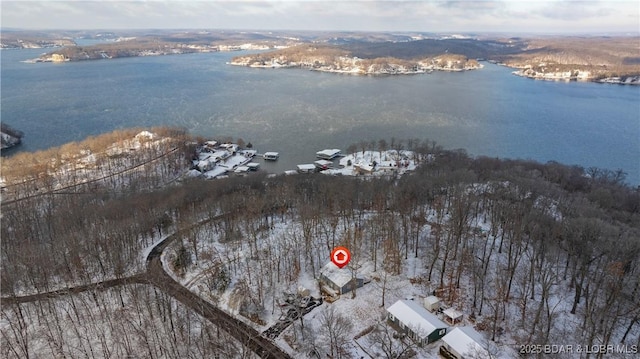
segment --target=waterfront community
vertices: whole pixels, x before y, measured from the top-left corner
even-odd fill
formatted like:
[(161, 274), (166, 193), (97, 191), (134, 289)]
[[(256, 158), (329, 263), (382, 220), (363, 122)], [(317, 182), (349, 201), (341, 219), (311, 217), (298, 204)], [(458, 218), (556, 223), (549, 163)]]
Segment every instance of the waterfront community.
[[(365, 150), (345, 155), (338, 149), (327, 149), (316, 152), (317, 159), (312, 163), (298, 164), (295, 169), (285, 170), (284, 173), (288, 175), (318, 172), (322, 174), (356, 176), (379, 175), (396, 176), (415, 169), (418, 163), (433, 158), (428, 155), (422, 159), (420, 155), (412, 151), (400, 150), (393, 150), (375, 151)], [(259, 159), (266, 161), (277, 161), (280, 156), (278, 152), (266, 152), (260, 155), (257, 150), (241, 148), (236, 143), (219, 143), (213, 140), (209, 140), (198, 146), (195, 151), (191, 169), (186, 173), (186, 177), (203, 177), (209, 179), (216, 179), (229, 178), (229, 176), (243, 176), (249, 173), (258, 171), (260, 167)]]
[(0, 359), (46, 358), (493, 359), (637, 358), (640, 348), (640, 125), (640, 55), (637, 4), (630, 2), (508, 2), (376, 1), (258, 1), (244, 2), (213, 1), (128, 2), (2, 2), (0, 224)]

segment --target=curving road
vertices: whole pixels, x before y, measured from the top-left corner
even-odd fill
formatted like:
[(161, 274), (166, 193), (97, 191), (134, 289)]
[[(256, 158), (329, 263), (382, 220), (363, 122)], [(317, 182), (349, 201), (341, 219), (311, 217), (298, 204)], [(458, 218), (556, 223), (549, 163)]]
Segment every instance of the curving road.
[[(65, 295), (78, 293), (89, 290), (104, 289), (116, 286), (136, 283), (151, 284), (174, 298), (215, 325), (226, 331), (237, 340), (257, 354), (260, 358), (279, 359), (288, 359), (292, 357), (251, 327), (208, 302), (192, 292), (173, 279), (164, 269), (161, 261), (161, 257), (164, 250), (181, 232), (176, 232), (154, 246), (146, 259), (147, 264), (145, 272), (130, 277), (116, 279), (43, 293), (18, 297), (1, 297), (2, 306), (11, 304), (31, 302)], [(211, 221), (220, 219), (222, 215), (209, 220)], [(206, 222), (202, 222), (195, 225), (200, 225)]]
[(235, 318), (193, 293), (173, 279), (164, 269), (160, 259), (162, 251), (156, 251), (152, 250), (147, 259), (147, 278), (150, 283), (173, 297), (180, 302), (208, 320), (226, 331), (244, 345), (249, 348), (262, 358), (292, 358), (288, 354), (283, 351), (272, 342), (266, 338), (261, 336), (259, 332), (254, 329), (243, 322)]

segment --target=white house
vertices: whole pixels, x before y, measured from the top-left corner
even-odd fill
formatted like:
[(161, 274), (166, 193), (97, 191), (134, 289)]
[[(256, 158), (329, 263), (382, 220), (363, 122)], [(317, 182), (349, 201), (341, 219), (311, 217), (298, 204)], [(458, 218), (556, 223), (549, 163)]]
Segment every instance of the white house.
[(324, 291), (333, 294), (332, 291), (336, 294), (343, 294), (352, 290), (354, 286), (358, 288), (363, 286), (364, 282), (364, 278), (353, 278), (351, 271), (345, 268), (341, 269), (336, 266), (333, 262), (328, 262), (320, 271), (319, 282)]
[(429, 312), (423, 307), (417, 303), (411, 300), (399, 300), (387, 309), (388, 314), (387, 318), (419, 345), (425, 345), (433, 342), (441, 338), (446, 334), (448, 326), (433, 314)]
[(450, 357), (452, 356), (458, 359), (478, 359), (493, 358), (493, 357), (486, 348), (487, 340), (471, 326), (464, 326), (462, 327), (457, 327), (452, 330), (442, 338), (442, 345), (440, 349), (441, 354), (446, 357)]

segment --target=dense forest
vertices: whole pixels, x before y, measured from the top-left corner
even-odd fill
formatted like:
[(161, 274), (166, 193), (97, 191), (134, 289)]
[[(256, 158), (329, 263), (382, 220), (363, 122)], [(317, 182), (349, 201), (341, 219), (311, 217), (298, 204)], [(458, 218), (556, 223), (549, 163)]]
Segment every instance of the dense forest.
[[(180, 249), (196, 262), (209, 254), (200, 252), (198, 241), (216, 239), (250, 252), (247, 294), (260, 306), (270, 287), (282, 283), (294, 283), (302, 271), (316, 276), (324, 261), (324, 252), (338, 244), (348, 245), (356, 254), (355, 261), (374, 263), (382, 288), (388, 277), (400, 276), (408, 260), (419, 259), (422, 276), (411, 280), (429, 285), (450, 303), (455, 303), (476, 318), (478, 327), (495, 341), (507, 330), (516, 343), (557, 343), (563, 338), (587, 345), (640, 344), (640, 266), (640, 189), (626, 185), (623, 172), (550, 163), (469, 156), (464, 150), (444, 150), (430, 141), (395, 141), (393, 146), (411, 149), (422, 162), (415, 172), (403, 176), (355, 178), (319, 174), (269, 177), (264, 174), (211, 181), (174, 179), (178, 161), (187, 168), (191, 142), (182, 140), (162, 148), (148, 146), (147, 161), (178, 146), (176, 154), (145, 165), (117, 180), (82, 182), (60, 193), (52, 190), (52, 176), (42, 176), (42, 166), (14, 168), (7, 170), (29, 180), (12, 193), (16, 201), (3, 200), (1, 223), (1, 284), (3, 299), (136, 275), (144, 267), (143, 250), (165, 234), (186, 230)], [(25, 304), (2, 304), (2, 357), (25, 358), (39, 355), (101, 357), (128, 355), (151, 357), (201, 356), (246, 357), (242, 347), (228, 343), (216, 328), (179, 305), (169, 296), (144, 285), (131, 284), (106, 290), (98, 288), (79, 295), (58, 297)], [(300, 230), (277, 244), (259, 245), (276, 223), (296, 223)], [(556, 323), (560, 292), (566, 295), (573, 321), (569, 324)], [(114, 154), (101, 161), (124, 161), (122, 156)], [(122, 313), (137, 313), (125, 321)], [(17, 162), (4, 161), (2, 166), (14, 166)], [(206, 221), (225, 213), (220, 221)]]

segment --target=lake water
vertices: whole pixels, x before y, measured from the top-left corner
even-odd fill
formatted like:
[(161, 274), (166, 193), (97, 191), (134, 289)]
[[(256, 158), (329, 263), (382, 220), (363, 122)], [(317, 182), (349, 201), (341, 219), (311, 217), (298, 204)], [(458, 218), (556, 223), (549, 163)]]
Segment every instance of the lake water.
[(260, 151), (279, 151), (281, 155), (279, 162), (262, 164), (264, 168), (275, 173), (294, 168), (296, 164), (313, 162), (316, 151), (326, 148), (347, 148), (350, 144), (362, 141), (416, 138), (435, 140), (446, 148), (464, 148), (474, 155), (521, 158), (625, 170), (629, 184), (640, 184), (640, 87), (586, 83), (543, 82), (513, 76), (510, 69), (486, 63), (484, 69), (462, 73), (435, 72), (428, 75), (361, 77), (288, 69), (255, 69), (226, 65), (227, 61), (240, 53), (217, 53), (135, 58), (56, 64), (51, 63), (29, 64), (19, 61), (39, 56), (44, 50), (1, 50), (1, 120), (25, 133), (24, 142), (18, 152), (42, 149), (120, 128), (165, 125), (180, 126), (205, 137), (224, 136), (241, 137)]

